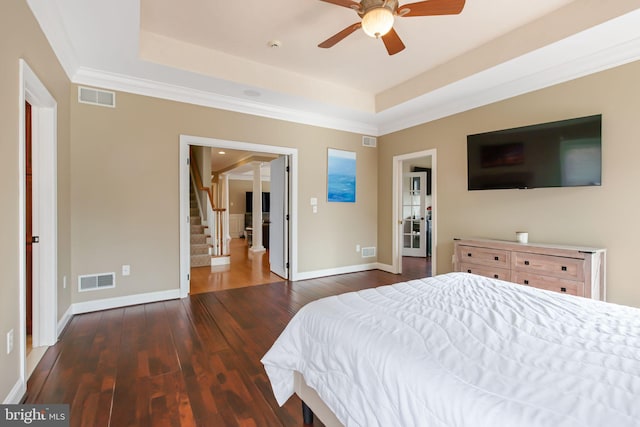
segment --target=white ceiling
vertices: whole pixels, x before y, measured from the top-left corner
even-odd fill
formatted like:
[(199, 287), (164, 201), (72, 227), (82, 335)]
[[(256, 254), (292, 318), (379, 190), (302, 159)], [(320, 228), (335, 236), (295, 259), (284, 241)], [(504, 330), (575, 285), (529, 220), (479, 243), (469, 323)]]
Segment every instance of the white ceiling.
[[(461, 15), (446, 16), (398, 18), (394, 27), (408, 48), (389, 57), (381, 41), (367, 37), (360, 29), (329, 50), (315, 45), (360, 19), (354, 11), (318, 0), (246, 0), (242, 2), (213, 0), (27, 0), (69, 77), (75, 83), (101, 87), (373, 135), (381, 135), (631, 61), (640, 59), (640, 3), (636, 0), (597, 1), (593, 0), (468, 0)], [(282, 43), (277, 49), (268, 45), (273, 39)]]

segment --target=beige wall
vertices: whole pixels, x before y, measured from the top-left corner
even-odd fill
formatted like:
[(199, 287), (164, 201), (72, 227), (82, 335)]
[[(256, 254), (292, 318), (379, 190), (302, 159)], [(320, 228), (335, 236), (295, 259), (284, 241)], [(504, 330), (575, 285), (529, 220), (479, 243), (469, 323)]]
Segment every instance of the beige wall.
[[(19, 58), (25, 60), (57, 101), (58, 237), (58, 315), (62, 316), (70, 304), (70, 288), (62, 289), (62, 276), (70, 274), (70, 247), (69, 230), (70, 226), (69, 195), (69, 82), (29, 9), (25, 1), (11, 0), (0, 3), (0, 185), (3, 202), (0, 206), (0, 334), (2, 344), (0, 350), (0, 398), (4, 399), (18, 380), (20, 367), (19, 354), (19, 274), (20, 270), (18, 249), (19, 245), (19, 181), (18, 170), (19, 130)], [(15, 335), (14, 349), (10, 356), (6, 354), (5, 341), (6, 333), (13, 328)]]
[[(361, 146), (361, 135), (280, 121), (118, 92), (116, 109), (71, 103), (72, 139), (71, 161), (72, 245), (73, 279), (82, 274), (116, 272), (117, 288), (92, 292), (74, 293), (74, 302), (174, 289), (179, 288), (179, 201), (178, 175), (179, 135), (184, 134), (277, 146), (294, 147), (299, 150), (298, 260), (299, 272), (305, 272), (363, 264), (363, 260), (355, 251), (355, 245), (376, 246), (377, 214), (377, 150)], [(326, 203), (326, 159), (328, 146), (357, 152), (357, 203)], [(312, 215), (309, 198), (318, 197), (319, 212)], [(131, 275), (123, 278), (120, 274), (122, 264), (131, 264)]]
[[(515, 230), (528, 230), (530, 241), (602, 247), (607, 249), (607, 264), (608, 300), (617, 303), (640, 306), (640, 288), (636, 285), (635, 248), (640, 236), (637, 217), (640, 207), (640, 198), (635, 196), (640, 180), (640, 119), (640, 86), (638, 82), (640, 62), (631, 64), (419, 126), (379, 138), (379, 200), (378, 211), (379, 261), (391, 264), (391, 173), (393, 156), (430, 149), (437, 149), (437, 204), (436, 208), (438, 273), (451, 272), (452, 238), (459, 236), (478, 236), (502, 239), (514, 239)], [(466, 154), (466, 135), (488, 131), (588, 115), (603, 114), (603, 167), (601, 187), (561, 188), (518, 190), (467, 191)]]

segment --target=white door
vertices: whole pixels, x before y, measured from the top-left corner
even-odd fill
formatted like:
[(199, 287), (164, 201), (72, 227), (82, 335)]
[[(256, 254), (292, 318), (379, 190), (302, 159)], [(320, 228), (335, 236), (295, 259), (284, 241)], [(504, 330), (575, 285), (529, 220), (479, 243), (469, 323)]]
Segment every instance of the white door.
[(427, 181), (426, 172), (412, 172), (403, 174), (402, 197), (402, 256), (427, 257), (426, 242), (426, 212), (425, 208), (426, 188)]
[(289, 185), (288, 176), (288, 156), (281, 156), (270, 162), (271, 172), (270, 195), (269, 256), (270, 268), (272, 272), (283, 278), (288, 279), (288, 265), (289, 261), (288, 250), (288, 217), (289, 213), (288, 204)]

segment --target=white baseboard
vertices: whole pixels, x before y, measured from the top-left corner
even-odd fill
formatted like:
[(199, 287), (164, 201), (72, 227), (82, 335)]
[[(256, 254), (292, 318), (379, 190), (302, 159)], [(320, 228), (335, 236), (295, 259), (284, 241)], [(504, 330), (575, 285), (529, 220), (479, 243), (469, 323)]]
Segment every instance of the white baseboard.
[(212, 257), (211, 260), (211, 267), (215, 266), (230, 265), (230, 256), (218, 256), (216, 257)]
[(70, 305), (64, 314), (59, 320), (57, 326), (57, 333), (56, 338), (59, 338), (64, 329), (67, 325), (71, 319), (73, 315), (73, 305)]
[(72, 304), (72, 314), (79, 314), (128, 306), (155, 302), (176, 299), (180, 299), (180, 290), (178, 289), (171, 290), (131, 295), (127, 296), (103, 299)]
[(380, 263), (376, 263), (377, 267), (376, 268), (383, 271), (394, 274), (398, 274), (395, 270), (393, 266), (393, 265), (386, 264)]
[(25, 395), (27, 390), (26, 387), (26, 383), (22, 379), (18, 379), (18, 380), (9, 393), (4, 399), (3, 404), (19, 404), (22, 400)]
[(336, 268), (321, 270), (312, 271), (306, 272), (298, 272), (294, 280), (305, 280), (341, 274), (344, 274), (358, 272), (376, 269), (378, 269), (378, 263), (371, 263), (369, 264), (365, 264), (348, 266)]

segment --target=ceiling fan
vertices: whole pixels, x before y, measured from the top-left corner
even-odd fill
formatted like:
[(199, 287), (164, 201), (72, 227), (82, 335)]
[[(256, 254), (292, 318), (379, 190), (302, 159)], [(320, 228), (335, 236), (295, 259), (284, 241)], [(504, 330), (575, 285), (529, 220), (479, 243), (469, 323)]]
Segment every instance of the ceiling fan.
[(405, 46), (393, 27), (395, 16), (406, 17), (460, 14), (465, 4), (465, 0), (428, 0), (399, 6), (398, 0), (362, 0), (358, 2), (354, 0), (320, 0), (333, 4), (353, 9), (360, 17), (362, 21), (351, 25), (319, 44), (318, 47), (325, 48), (330, 48), (361, 27), (367, 35), (376, 38), (382, 38), (389, 55), (393, 55), (403, 50)]

